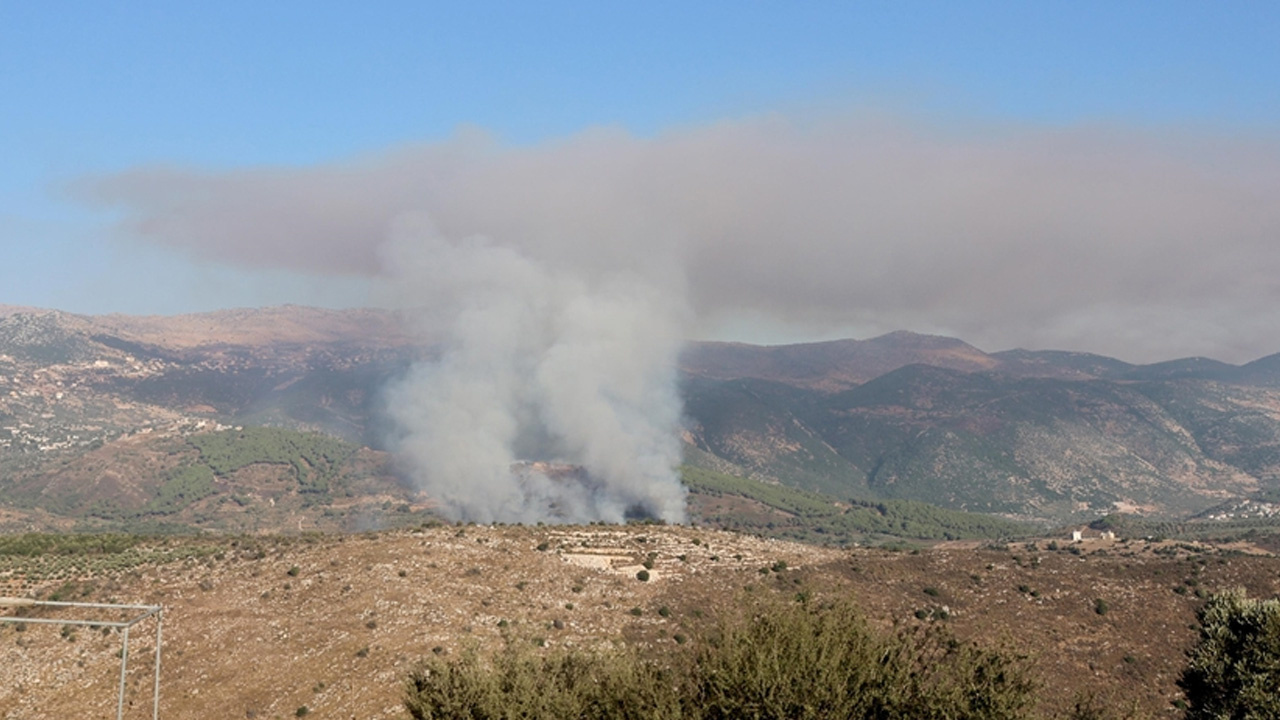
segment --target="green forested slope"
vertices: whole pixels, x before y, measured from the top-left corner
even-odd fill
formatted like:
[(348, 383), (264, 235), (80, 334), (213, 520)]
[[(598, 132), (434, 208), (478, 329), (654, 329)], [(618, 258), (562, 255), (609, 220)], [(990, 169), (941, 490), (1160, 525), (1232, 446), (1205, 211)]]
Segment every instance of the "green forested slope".
[[(1035, 532), (1032, 527), (993, 516), (953, 511), (915, 501), (838, 499), (818, 493), (687, 466), (682, 469), (683, 480), (694, 495), (693, 506), (703, 522), (771, 536), (836, 544), (846, 544), (888, 537), (928, 540), (979, 538), (1007, 538)], [(740, 502), (717, 503), (722, 498), (731, 498)]]

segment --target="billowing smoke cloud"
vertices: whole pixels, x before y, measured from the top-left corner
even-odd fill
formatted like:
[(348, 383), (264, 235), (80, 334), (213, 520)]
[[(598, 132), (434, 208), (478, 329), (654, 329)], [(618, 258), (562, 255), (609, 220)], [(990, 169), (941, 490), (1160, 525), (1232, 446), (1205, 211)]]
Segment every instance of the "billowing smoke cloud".
[[(1137, 361), (1203, 354), (1237, 362), (1280, 350), (1273, 317), (1280, 295), (1280, 144), (1269, 138), (1234, 140), (1201, 134), (1095, 128), (933, 127), (870, 117), (806, 123), (762, 117), (640, 138), (615, 130), (596, 130), (534, 147), (508, 147), (470, 130), (446, 141), (325, 166), (219, 171), (141, 168), (80, 183), (77, 193), (124, 210), (126, 234), (228, 264), (376, 278), (414, 314), (443, 351), (387, 391), (401, 449), (420, 481), (457, 516), (478, 520), (618, 520), (635, 511), (677, 521), (683, 514), (683, 491), (674, 477), (679, 409), (672, 372), (679, 341), (690, 328), (783, 326), (821, 333), (909, 329), (951, 333), (990, 349), (1023, 346), (1097, 351)], [(525, 461), (551, 461), (583, 468), (567, 472)]]
[(1202, 133), (1104, 128), (934, 127), (873, 117), (802, 123), (765, 118), (692, 128), (649, 139), (600, 129), (534, 147), (506, 147), (474, 131), (439, 144), (394, 149), (377, 156), (324, 166), (203, 172), (170, 168), (142, 168), (84, 183), (85, 195), (127, 210), (129, 233), (221, 261), (334, 273), (381, 274), (380, 247), (392, 218), (425, 210), (446, 238), (485, 236), (545, 265), (590, 274), (637, 266), (644, 274), (656, 243), (661, 257), (675, 257), (689, 280), (690, 302), (703, 331), (730, 323), (798, 327), (826, 335), (853, 327), (862, 333), (906, 329), (949, 332), (993, 350), (1016, 346), (1094, 350), (1139, 362), (1200, 353), (1238, 362), (1280, 349), (1273, 321), (1280, 287), (1280, 144), (1273, 138), (1228, 139)]
[(686, 492), (673, 471), (680, 458), (678, 435), (680, 404), (674, 378), (676, 354), (681, 343), (684, 312), (675, 276), (651, 279), (624, 270), (590, 278), (546, 265), (515, 250), (478, 237), (450, 242), (421, 222), (406, 230), (403, 224), (383, 254), (403, 293), (431, 316), (427, 320), (443, 347), (439, 360), (418, 366), (388, 389), (388, 407), (401, 432), (396, 444), (421, 483), (453, 516), (475, 521), (618, 521), (637, 516), (683, 522)]

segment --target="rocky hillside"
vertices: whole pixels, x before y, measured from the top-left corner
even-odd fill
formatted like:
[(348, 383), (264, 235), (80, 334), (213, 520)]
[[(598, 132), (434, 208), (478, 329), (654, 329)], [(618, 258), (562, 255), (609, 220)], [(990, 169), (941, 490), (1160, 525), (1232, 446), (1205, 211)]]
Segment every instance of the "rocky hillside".
[(411, 343), (391, 314), (380, 311), (336, 311), (286, 307), (167, 318), (86, 317), (57, 312), (14, 312), (0, 318), (0, 449), (11, 461), (14, 454), (85, 447), (127, 433), (179, 422), (217, 419), (253, 424), (274, 424), (323, 432), (362, 442), (375, 420), (380, 386), (422, 351)]
[[(1048, 523), (1082, 520), (1117, 511), (1181, 518), (1280, 488), (1280, 354), (1238, 366), (1197, 358), (1141, 366), (1095, 355), (1062, 351), (984, 352), (957, 339), (894, 332), (879, 338), (775, 347), (693, 342), (681, 358), (688, 461), (700, 467), (817, 492), (835, 503), (906, 500)], [(125, 509), (139, 491), (158, 492), (174, 476), (187, 436), (213, 428), (270, 426), (329, 435), (376, 453), (386, 435), (383, 388), (412, 362), (433, 352), (387, 311), (284, 307), (173, 317), (82, 316), (9, 307), (0, 312), (0, 512), (61, 513), (67, 488), (120, 489)], [(374, 496), (391, 503), (394, 469), (382, 455), (380, 469), (367, 472), (387, 479)], [(151, 466), (126, 459), (157, 454)], [(146, 444), (168, 437), (177, 445)]]
[[(0, 543), (0, 594), (50, 599), (158, 604), (164, 608), (161, 716), (176, 720), (218, 717), (281, 718), (313, 714), (317, 717), (402, 718), (402, 683), (408, 671), (424, 656), (458, 657), (472, 649), (485, 653), (509, 642), (536, 648), (628, 646), (666, 654), (697, 647), (722, 612), (759, 599), (814, 602), (852, 596), (871, 622), (879, 628), (932, 626), (987, 646), (1006, 645), (1028, 656), (1040, 687), (1039, 716), (1064, 718), (1075, 700), (1090, 695), (1118, 716), (1132, 708), (1149, 718), (1172, 714), (1185, 650), (1195, 641), (1194, 612), (1207, 592), (1243, 584), (1255, 597), (1279, 593), (1276, 558), (1184, 543), (1043, 540), (1007, 548), (943, 547), (911, 553), (869, 549), (839, 551), (694, 528), (588, 526), (551, 528), (466, 526), (358, 535), (275, 537), (211, 537), (164, 541), (63, 542), (30, 555), (36, 541), (20, 538)], [(19, 718), (114, 717), (121, 637), (117, 632), (83, 627), (0, 623), (0, 716)], [(154, 626), (147, 621), (132, 632), (125, 717), (150, 717)], [(55, 619), (72, 617), (67, 610), (4, 608), (0, 614)]]
[(704, 342), (691, 344), (681, 356), (681, 368), (687, 375), (699, 378), (726, 380), (745, 378), (766, 380), (828, 392), (849, 389), (906, 365), (921, 364), (967, 372), (980, 372), (993, 370), (1002, 364), (1000, 360), (956, 339), (903, 332), (896, 332), (868, 340), (850, 340), (777, 346), (758, 346), (739, 343)]
[[(1280, 387), (1273, 372), (1277, 355), (1242, 366), (1191, 360), (1142, 367), (1085, 354), (1013, 352), (976, 356), (957, 341), (911, 338), (896, 360), (909, 362), (854, 385), (847, 367), (857, 367), (867, 343), (884, 344), (895, 335), (863, 343), (833, 343), (815, 348), (805, 362), (773, 366), (760, 359), (799, 349), (733, 347), (741, 377), (717, 372), (687, 359), (689, 373), (684, 386), (689, 441), (708, 455), (732, 463), (736, 471), (842, 497), (910, 498), (971, 511), (1062, 521), (1120, 511), (1175, 517), (1200, 512), (1225, 500), (1280, 487)], [(831, 383), (813, 381), (831, 367)], [(848, 356), (834, 360), (829, 354), (843, 349)], [(742, 358), (759, 350), (758, 362)], [(939, 357), (938, 347), (957, 351)]]

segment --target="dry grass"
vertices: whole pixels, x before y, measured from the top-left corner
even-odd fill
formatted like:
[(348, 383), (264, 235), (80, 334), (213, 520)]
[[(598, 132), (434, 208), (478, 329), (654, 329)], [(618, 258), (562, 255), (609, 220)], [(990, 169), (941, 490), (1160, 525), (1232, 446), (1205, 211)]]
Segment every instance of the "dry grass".
[[(746, 596), (850, 597), (875, 625), (944, 623), (961, 639), (1006, 642), (1033, 656), (1033, 672), (1043, 681), (1041, 711), (1067, 710), (1077, 695), (1088, 690), (1112, 708), (1132, 703), (1157, 717), (1168, 713), (1186, 648), (1192, 644), (1196, 592), (1243, 584), (1255, 598), (1280, 593), (1280, 565), (1273, 557), (1198, 553), (1157, 554), (1145, 544), (1112, 547), (1106, 555), (1027, 550), (956, 549), (898, 553), (876, 550), (836, 551), (688, 527), (575, 528), (471, 527), (360, 535), (226, 540), (223, 553), (98, 578), (90, 599), (164, 604), (166, 610), (162, 710), (163, 718), (286, 717), (305, 704), (315, 717), (405, 718), (400, 696), (407, 672), (426, 656), (459, 657), (471, 648), (486, 653), (509, 641), (547, 648), (636, 646), (673, 648)], [(120, 638), (82, 630), (68, 641), (54, 625), (0, 628), (0, 717), (112, 717)], [(149, 633), (138, 631), (129, 685), (134, 717), (150, 717)], [(634, 577), (648, 559), (653, 565), (648, 583)], [(1105, 615), (1094, 610), (1099, 597), (1108, 603)]]

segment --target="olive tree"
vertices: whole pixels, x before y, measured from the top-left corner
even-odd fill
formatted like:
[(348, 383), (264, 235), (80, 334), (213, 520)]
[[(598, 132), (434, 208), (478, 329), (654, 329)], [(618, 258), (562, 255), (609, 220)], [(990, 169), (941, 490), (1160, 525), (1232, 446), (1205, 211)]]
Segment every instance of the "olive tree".
[(1200, 641), (1189, 653), (1189, 663), (1178, 683), (1186, 695), (1188, 720), (1247, 720), (1280, 717), (1280, 622), (1280, 600), (1249, 599), (1242, 588), (1213, 595), (1197, 613), (1200, 626)]

